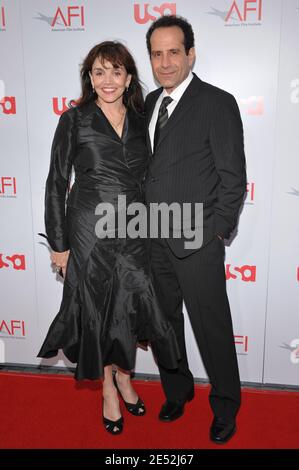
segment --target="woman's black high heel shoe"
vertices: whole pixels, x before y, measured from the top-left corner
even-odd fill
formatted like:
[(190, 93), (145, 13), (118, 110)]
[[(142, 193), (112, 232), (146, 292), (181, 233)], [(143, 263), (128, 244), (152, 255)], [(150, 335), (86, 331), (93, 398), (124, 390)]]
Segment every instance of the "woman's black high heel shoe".
[(108, 432), (114, 435), (116, 435), (120, 434), (123, 430), (123, 426), (124, 420), (122, 415), (118, 420), (114, 421), (111, 420), (107, 418), (105, 418), (104, 414), (104, 410), (103, 413), (103, 423), (106, 430)]
[(116, 372), (114, 372), (113, 376), (113, 380), (114, 384), (122, 399), (128, 411), (135, 416), (144, 416), (146, 412), (146, 410), (144, 402), (138, 397), (136, 404), (129, 403), (125, 401), (119, 389), (116, 379)]
[(118, 420), (114, 421), (108, 419), (103, 416), (103, 423), (105, 427), (106, 431), (114, 435), (116, 435), (120, 434), (123, 430), (123, 417), (119, 418)]

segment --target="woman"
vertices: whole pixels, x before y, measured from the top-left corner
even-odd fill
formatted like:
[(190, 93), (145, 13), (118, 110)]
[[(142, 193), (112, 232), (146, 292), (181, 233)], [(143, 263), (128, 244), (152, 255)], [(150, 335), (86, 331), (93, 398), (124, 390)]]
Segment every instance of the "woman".
[[(146, 239), (118, 237), (117, 227), (114, 238), (98, 238), (95, 228), (99, 217), (94, 213), (98, 203), (110, 203), (117, 211), (118, 195), (126, 196), (126, 203), (142, 202), (142, 183), (146, 170), (148, 158), (145, 141), (145, 125), (143, 115), (143, 96), (135, 63), (129, 51), (120, 43), (108, 41), (95, 46), (85, 58), (81, 71), (82, 95), (76, 107), (71, 108), (61, 116), (53, 141), (49, 174), (47, 179), (45, 201), (45, 223), (48, 241), (52, 249), (51, 259), (58, 270), (62, 269), (65, 280), (61, 308), (51, 325), (38, 357), (53, 358), (61, 348), (69, 360), (77, 363), (75, 379), (97, 379), (103, 376), (103, 421), (107, 431), (117, 435), (123, 430), (123, 418), (120, 411), (118, 396), (119, 392), (129, 412), (137, 416), (144, 415), (146, 407), (133, 388), (130, 379), (130, 371), (134, 366), (137, 342), (144, 340), (151, 341), (152, 348), (161, 363), (168, 368), (177, 368), (178, 348), (174, 333), (160, 311), (151, 280)], [(75, 181), (68, 196), (66, 211), (65, 202), (72, 166), (75, 171)], [(118, 368), (116, 374), (112, 374), (112, 364)]]

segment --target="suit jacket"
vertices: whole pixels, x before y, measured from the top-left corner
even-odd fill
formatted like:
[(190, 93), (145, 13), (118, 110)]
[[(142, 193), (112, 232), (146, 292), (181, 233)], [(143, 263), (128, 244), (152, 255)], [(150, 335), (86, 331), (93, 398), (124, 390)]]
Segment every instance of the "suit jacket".
[[(145, 185), (145, 194), (147, 203), (168, 203), (203, 203), (203, 246), (218, 234), (227, 239), (236, 225), (246, 189), (246, 177), (242, 122), (235, 98), (230, 94), (201, 80), (194, 74), (193, 78), (161, 132), (159, 141), (153, 155), (151, 149), (149, 133), (147, 130), (147, 142), (150, 153), (150, 162)], [(166, 240), (176, 256), (182, 258), (197, 250), (185, 249), (185, 237), (175, 238), (171, 236)], [(148, 95), (145, 103), (147, 126), (149, 125), (156, 102), (163, 89), (159, 88)], [(193, 214), (190, 227), (195, 228), (195, 219)]]

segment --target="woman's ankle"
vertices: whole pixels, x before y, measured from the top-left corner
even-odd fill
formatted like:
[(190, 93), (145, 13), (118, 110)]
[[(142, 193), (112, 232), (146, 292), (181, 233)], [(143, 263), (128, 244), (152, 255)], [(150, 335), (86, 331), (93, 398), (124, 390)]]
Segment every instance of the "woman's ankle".
[(117, 370), (115, 374), (116, 374), (116, 377), (117, 383), (121, 385), (122, 386), (127, 386), (131, 384), (131, 377), (129, 373), (125, 373), (119, 370)]

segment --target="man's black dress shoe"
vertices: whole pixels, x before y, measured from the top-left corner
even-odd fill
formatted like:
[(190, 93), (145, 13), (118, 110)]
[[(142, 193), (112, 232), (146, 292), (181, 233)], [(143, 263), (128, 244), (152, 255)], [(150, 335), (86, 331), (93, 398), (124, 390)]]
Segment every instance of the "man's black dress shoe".
[(187, 396), (185, 400), (173, 402), (167, 400), (163, 405), (159, 414), (159, 419), (164, 422), (170, 422), (175, 420), (182, 416), (184, 413), (184, 408), (185, 404), (187, 401), (191, 401), (194, 397), (194, 389), (192, 388)]
[(212, 423), (210, 430), (210, 438), (214, 443), (221, 444), (225, 443), (235, 434), (236, 430), (236, 426), (235, 422), (228, 422), (221, 418), (219, 418), (215, 417)]

